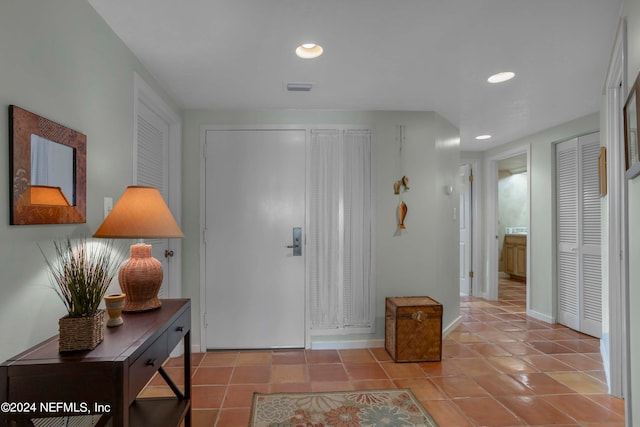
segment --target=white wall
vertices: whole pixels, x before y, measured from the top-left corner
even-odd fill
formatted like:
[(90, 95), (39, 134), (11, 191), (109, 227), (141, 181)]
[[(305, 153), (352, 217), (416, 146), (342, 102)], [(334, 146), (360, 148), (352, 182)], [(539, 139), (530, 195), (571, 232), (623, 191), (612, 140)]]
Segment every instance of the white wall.
[[(0, 162), (3, 166), (0, 175), (0, 255), (0, 359), (4, 360), (57, 333), (57, 321), (64, 313), (63, 304), (51, 288), (44, 267), (44, 261), (37, 244), (49, 245), (50, 240), (68, 235), (92, 235), (103, 218), (103, 197), (108, 196), (117, 199), (128, 185), (132, 184), (133, 82), (134, 70), (153, 85), (152, 79), (139, 62), (85, 0), (58, 0), (54, 1), (14, 0), (0, 2), (0, 106), (4, 112), (0, 120)], [(7, 107), (11, 103), (81, 132), (87, 135), (87, 224), (76, 225), (9, 226), (8, 130)]]
[[(485, 158), (492, 158), (503, 152), (531, 145), (531, 168), (529, 172), (531, 193), (530, 229), (527, 244), (531, 246), (530, 274), (527, 278), (527, 284), (530, 288), (531, 310), (545, 317), (555, 318), (555, 297), (556, 289), (555, 264), (555, 204), (553, 197), (555, 190), (554, 160), (555, 156), (554, 143), (580, 135), (593, 132), (599, 130), (599, 114), (595, 113), (549, 129), (500, 147), (484, 152)], [(483, 200), (487, 200), (487, 188), (491, 183), (485, 181)], [(486, 235), (486, 240), (491, 237)], [(486, 203), (484, 207), (486, 213)]]
[[(630, 425), (640, 425), (640, 325), (640, 311), (636, 308), (640, 306), (640, 266), (637, 260), (640, 259), (640, 228), (637, 220), (640, 216), (640, 176), (628, 182), (628, 198), (629, 204), (628, 208), (629, 228), (628, 232), (629, 242), (628, 258), (629, 262), (629, 304), (630, 328), (629, 333), (630, 337), (631, 383), (631, 405), (634, 409)], [(627, 73), (629, 86), (633, 84), (640, 70), (640, 2), (636, 0), (623, 0), (623, 14), (627, 20), (627, 39), (628, 45), (626, 54), (628, 63)]]
[[(457, 187), (453, 195), (446, 196), (443, 189), (446, 184), (456, 186), (459, 156), (458, 130), (436, 114), (427, 112), (308, 111), (294, 110), (269, 110), (265, 111), (186, 111), (184, 115), (183, 162), (183, 229), (185, 236), (183, 243), (183, 293), (193, 300), (193, 307), (200, 307), (200, 199), (200, 125), (334, 124), (360, 124), (372, 127), (375, 183), (376, 218), (375, 265), (377, 328), (375, 336), (325, 337), (324, 340), (381, 338), (384, 333), (384, 297), (404, 295), (429, 295), (444, 304), (444, 325), (452, 324), (459, 316), (458, 251), (458, 221), (453, 219), (453, 209), (458, 207)], [(396, 176), (397, 155), (396, 124), (406, 125), (405, 160), (405, 173), (411, 178), (410, 191), (403, 197), (408, 206), (407, 230), (398, 236), (395, 215), (398, 199), (393, 193), (393, 183), (401, 177)], [(193, 317), (193, 342), (198, 343), (200, 339), (199, 317)]]
[[(458, 130), (435, 113), (376, 112), (374, 125), (374, 153), (377, 188), (376, 193), (376, 239), (375, 278), (377, 286), (377, 315), (379, 322), (377, 336), (383, 336), (384, 296), (429, 295), (444, 305), (443, 325), (447, 327), (459, 317), (459, 222), (453, 211), (459, 209), (458, 182), (459, 144)], [(403, 199), (409, 208), (405, 223), (408, 229), (397, 235), (396, 230), (396, 219), (395, 210), (399, 199), (393, 193), (392, 184), (397, 180), (395, 162), (397, 155), (397, 146), (394, 142), (396, 124), (406, 124), (405, 159), (405, 173), (411, 180), (410, 191), (404, 194)], [(444, 190), (445, 186), (454, 186), (455, 192), (448, 196)]]

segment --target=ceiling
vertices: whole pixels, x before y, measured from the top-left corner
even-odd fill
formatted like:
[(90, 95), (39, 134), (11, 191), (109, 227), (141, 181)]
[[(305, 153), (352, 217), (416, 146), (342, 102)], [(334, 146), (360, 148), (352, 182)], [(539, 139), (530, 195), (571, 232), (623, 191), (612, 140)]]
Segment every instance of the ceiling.
[[(462, 151), (483, 151), (599, 110), (606, 71), (618, 23), (622, 0), (179, 0), (88, 0), (182, 109), (318, 109), (435, 111), (460, 129)], [(307, 41), (321, 44), (325, 54), (314, 60), (298, 59), (294, 53), (296, 46)], [(517, 76), (509, 82), (491, 85), (486, 80), (490, 74), (512, 70)], [(311, 92), (287, 92), (287, 82), (312, 82)], [(490, 134), (494, 137), (484, 142), (475, 141), (475, 135)]]

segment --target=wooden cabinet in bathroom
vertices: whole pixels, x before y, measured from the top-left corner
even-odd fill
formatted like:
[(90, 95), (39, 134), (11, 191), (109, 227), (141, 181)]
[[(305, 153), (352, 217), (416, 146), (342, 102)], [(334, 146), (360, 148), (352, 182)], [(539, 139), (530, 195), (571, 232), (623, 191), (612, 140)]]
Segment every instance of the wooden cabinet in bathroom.
[(510, 275), (512, 279), (523, 281), (526, 281), (526, 255), (527, 235), (521, 234), (507, 234), (504, 239), (503, 250), (504, 268), (504, 272)]

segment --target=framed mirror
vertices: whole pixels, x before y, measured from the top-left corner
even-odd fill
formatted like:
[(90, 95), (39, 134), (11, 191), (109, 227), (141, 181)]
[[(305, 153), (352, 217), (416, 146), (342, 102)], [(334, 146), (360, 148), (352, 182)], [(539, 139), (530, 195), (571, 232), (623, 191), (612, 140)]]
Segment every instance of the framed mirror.
[(638, 128), (640, 109), (638, 108), (640, 101), (638, 91), (640, 84), (640, 74), (632, 86), (623, 109), (624, 121), (624, 133), (626, 164), (626, 178), (631, 179), (640, 174), (640, 151), (638, 143)]
[(86, 136), (83, 134), (13, 105), (9, 107), (10, 161), (10, 225), (82, 223), (86, 222)]

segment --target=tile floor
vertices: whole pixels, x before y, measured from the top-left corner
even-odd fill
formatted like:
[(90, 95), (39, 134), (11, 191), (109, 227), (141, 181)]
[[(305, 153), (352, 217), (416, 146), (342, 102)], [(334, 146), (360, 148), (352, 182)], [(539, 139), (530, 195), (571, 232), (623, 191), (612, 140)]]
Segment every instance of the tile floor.
[[(443, 358), (441, 362), (395, 364), (382, 348), (337, 351), (331, 350), (239, 351), (198, 353), (193, 355), (193, 426), (247, 427), (253, 392), (306, 391), (367, 389), (409, 387), (442, 427), (535, 425), (540, 426), (624, 427), (624, 400), (608, 396), (599, 350), (598, 340), (561, 326), (543, 323), (525, 315), (525, 289), (523, 284), (501, 279), (499, 301), (490, 302), (477, 298), (463, 298), (461, 302), (462, 324), (443, 341)], [(171, 391), (163, 383), (161, 378), (155, 378), (144, 391), (140, 397), (170, 395)], [(180, 374), (179, 359), (167, 361), (166, 371), (178, 378)]]

